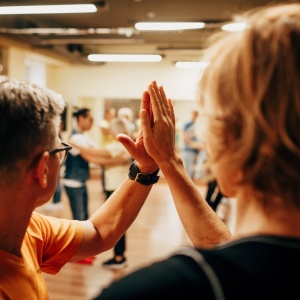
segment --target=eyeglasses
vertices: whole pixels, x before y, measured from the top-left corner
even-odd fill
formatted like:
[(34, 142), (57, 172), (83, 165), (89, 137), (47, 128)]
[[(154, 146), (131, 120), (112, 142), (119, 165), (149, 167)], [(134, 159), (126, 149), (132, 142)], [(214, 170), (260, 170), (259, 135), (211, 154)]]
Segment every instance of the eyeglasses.
[(61, 167), (64, 163), (67, 157), (68, 152), (72, 149), (72, 146), (66, 143), (62, 142), (62, 145), (64, 145), (64, 147), (58, 148), (51, 151), (49, 151), (50, 156), (52, 154), (59, 153), (60, 157), (60, 165)]

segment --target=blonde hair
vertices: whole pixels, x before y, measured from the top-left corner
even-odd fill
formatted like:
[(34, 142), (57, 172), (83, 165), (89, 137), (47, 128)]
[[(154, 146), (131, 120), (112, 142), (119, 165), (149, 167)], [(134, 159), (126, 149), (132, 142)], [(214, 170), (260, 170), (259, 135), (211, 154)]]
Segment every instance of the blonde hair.
[(241, 18), (247, 22), (247, 28), (243, 32), (226, 33), (214, 37), (206, 51), (206, 57), (211, 62), (204, 72), (199, 84), (200, 102), (205, 108), (208, 116), (209, 135), (207, 136), (212, 152), (207, 163), (208, 167), (217, 166), (222, 173), (230, 176), (242, 170), (243, 177), (237, 185), (250, 185), (260, 199), (268, 199), (275, 196), (283, 198), (300, 208), (299, 196), (300, 192), (300, 87), (300, 4), (287, 4), (270, 6), (251, 11), (237, 18)]

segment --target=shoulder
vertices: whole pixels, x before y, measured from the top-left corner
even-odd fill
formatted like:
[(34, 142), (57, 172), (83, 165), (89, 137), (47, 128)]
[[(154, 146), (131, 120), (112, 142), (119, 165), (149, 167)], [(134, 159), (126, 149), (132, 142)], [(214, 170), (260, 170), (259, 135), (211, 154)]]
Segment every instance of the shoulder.
[[(136, 271), (128, 275), (113, 283), (109, 288), (104, 290), (100, 299), (144, 299), (167, 298), (165, 299), (180, 298), (185, 299), (194, 298), (201, 290), (201, 297), (206, 300), (215, 299), (213, 296), (210, 285), (205, 274), (202, 269), (194, 260), (187, 256), (182, 254), (175, 254), (164, 260), (159, 261)], [(133, 289), (132, 286), (141, 287)]]
[(190, 122), (187, 122), (183, 125), (183, 129), (185, 129), (189, 128), (192, 124), (192, 122), (188, 121)]
[(78, 239), (80, 240), (83, 234), (83, 230), (82, 225), (78, 220), (59, 219), (54, 217), (44, 215), (37, 212), (33, 212), (29, 223), (27, 231), (31, 236), (35, 236), (40, 235), (40, 239), (46, 240), (54, 235), (58, 238), (63, 238), (64, 235), (73, 235), (73, 239), (77, 234)]
[(47, 273), (56, 274), (60, 269), (64, 265), (72, 258), (77, 251), (82, 241), (83, 235), (83, 231), (82, 222), (75, 220), (61, 219), (49, 216), (46, 216), (36, 212), (33, 212), (31, 217), (23, 243), (22, 250), (23, 253), (31, 257), (34, 252), (37, 258), (42, 258), (42, 262), (40, 266), (41, 270)]

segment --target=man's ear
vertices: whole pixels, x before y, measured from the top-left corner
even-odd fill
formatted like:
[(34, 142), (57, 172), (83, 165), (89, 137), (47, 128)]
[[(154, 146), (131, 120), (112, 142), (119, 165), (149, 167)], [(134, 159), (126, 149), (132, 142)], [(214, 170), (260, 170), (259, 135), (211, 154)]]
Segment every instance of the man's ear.
[(38, 161), (36, 168), (36, 178), (41, 186), (41, 187), (46, 188), (48, 183), (48, 177), (49, 167), (48, 165), (50, 156), (48, 151), (44, 152)]

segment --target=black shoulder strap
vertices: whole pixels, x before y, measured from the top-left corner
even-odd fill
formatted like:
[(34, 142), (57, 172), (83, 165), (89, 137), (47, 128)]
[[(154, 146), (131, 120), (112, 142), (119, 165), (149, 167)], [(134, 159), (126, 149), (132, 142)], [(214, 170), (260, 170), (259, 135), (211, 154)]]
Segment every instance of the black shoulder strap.
[(175, 253), (175, 254), (184, 255), (192, 258), (202, 269), (206, 275), (212, 287), (215, 297), (216, 300), (225, 300), (225, 298), (221, 284), (218, 277), (212, 268), (201, 254), (196, 250), (192, 248), (183, 248), (183, 249)]

